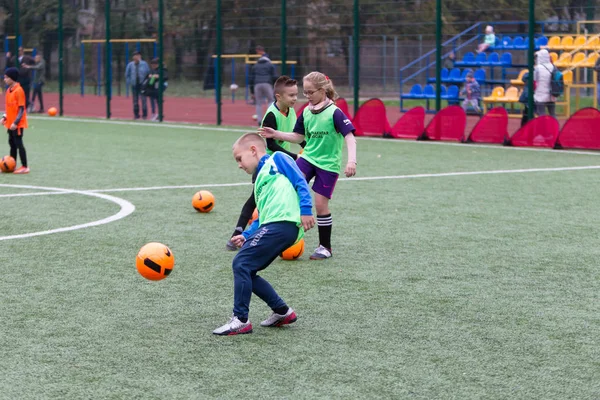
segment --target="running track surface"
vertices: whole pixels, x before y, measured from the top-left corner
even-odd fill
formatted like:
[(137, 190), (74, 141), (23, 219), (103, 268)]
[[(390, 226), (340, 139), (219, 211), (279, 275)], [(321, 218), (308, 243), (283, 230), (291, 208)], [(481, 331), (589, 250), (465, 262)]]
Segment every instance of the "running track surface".
[[(213, 98), (171, 97), (167, 95), (164, 104), (164, 122), (178, 122), (204, 124), (216, 124), (217, 107)], [(106, 97), (87, 95), (83, 97), (76, 94), (66, 94), (63, 102), (64, 116), (106, 118)], [(232, 103), (230, 99), (224, 99), (222, 106), (222, 125), (251, 126), (257, 123), (251, 119), (255, 111), (255, 106), (249, 105), (242, 99)], [(122, 96), (114, 96), (111, 101), (111, 119), (133, 120), (133, 114), (132, 99)], [(397, 106), (391, 106), (386, 108), (389, 122), (393, 126), (402, 114)], [(46, 109), (52, 107), (58, 107), (58, 93), (44, 93), (44, 101)], [(508, 133), (513, 134), (520, 126), (520, 119), (511, 119), (509, 120)], [(467, 119), (467, 132), (470, 132), (480, 118), (470, 115)], [(432, 119), (433, 115), (427, 114), (426, 119), (426, 124)], [(0, 95), (0, 104), (4, 104), (4, 96)], [(148, 102), (148, 112), (150, 115), (150, 106)]]

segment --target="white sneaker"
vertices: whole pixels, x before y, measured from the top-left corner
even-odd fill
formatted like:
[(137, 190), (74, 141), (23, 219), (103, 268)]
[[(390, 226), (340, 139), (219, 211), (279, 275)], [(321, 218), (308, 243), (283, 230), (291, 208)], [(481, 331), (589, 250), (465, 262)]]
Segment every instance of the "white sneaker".
[(245, 323), (241, 322), (236, 316), (233, 316), (228, 323), (214, 330), (213, 334), (217, 335), (226, 336), (241, 334), (247, 334), (252, 333), (252, 325), (249, 320)]
[(331, 250), (321, 245), (319, 245), (319, 246), (310, 257), (311, 260), (321, 260), (326, 259), (332, 257), (332, 255)]
[(158, 121), (159, 117), (159, 115), (158, 114), (154, 114), (151, 119), (151, 121)]
[(266, 320), (262, 321), (260, 325), (266, 327), (278, 327), (284, 325), (291, 324), (297, 320), (297, 316), (293, 309), (289, 308), (286, 314), (283, 315), (273, 312)]

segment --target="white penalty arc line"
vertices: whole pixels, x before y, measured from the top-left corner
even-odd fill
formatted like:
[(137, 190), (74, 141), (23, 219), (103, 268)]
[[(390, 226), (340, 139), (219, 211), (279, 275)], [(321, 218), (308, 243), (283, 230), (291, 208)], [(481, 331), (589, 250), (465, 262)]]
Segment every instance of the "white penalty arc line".
[[(256, 131), (256, 127), (250, 126), (246, 129), (223, 127), (218, 127), (205, 124), (199, 124), (195, 125), (191, 124), (149, 123), (126, 121), (78, 118), (60, 117), (61, 118), (52, 117), (32, 116), (27, 118), (48, 121), (62, 121), (122, 125), (176, 129), (180, 129), (223, 132), (242, 133), (252, 132)], [(600, 156), (600, 152), (569, 150), (557, 150), (546, 148), (534, 148), (470, 143), (468, 144), (428, 140), (424, 141), (391, 139), (379, 137), (366, 137), (360, 136), (356, 138), (363, 141), (384, 141), (390, 143), (408, 144), (429, 145), (455, 146), (467, 149), (472, 148), (482, 148), (521, 151), (540, 152), (567, 155), (585, 155)]]
[(135, 206), (128, 201), (114, 196), (104, 194), (50, 187), (45, 187), (25, 185), (0, 184), (1, 187), (10, 187), (22, 189), (43, 190), (47, 190), (54, 194), (62, 193), (63, 194), (77, 194), (100, 198), (116, 204), (120, 206), (119, 212), (113, 215), (103, 219), (82, 224), (48, 230), (16, 235), (4, 236), (0, 237), (0, 241), (16, 239), (20, 239), (71, 231), (107, 224), (121, 219), (126, 217), (135, 211)]

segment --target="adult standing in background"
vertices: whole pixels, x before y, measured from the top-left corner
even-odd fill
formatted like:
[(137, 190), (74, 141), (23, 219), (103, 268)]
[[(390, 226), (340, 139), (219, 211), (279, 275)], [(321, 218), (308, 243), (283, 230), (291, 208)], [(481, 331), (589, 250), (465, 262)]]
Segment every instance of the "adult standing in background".
[(36, 63), (32, 66), (26, 65), (26, 68), (33, 69), (35, 73), (33, 80), (33, 93), (29, 112), (33, 112), (33, 108), (35, 107), (35, 101), (37, 96), (39, 99), (40, 107), (38, 112), (43, 114), (44, 110), (42, 90), (45, 80), (46, 63), (45, 62), (41, 55), (37, 54), (34, 59)]
[(252, 68), (249, 81), (251, 94), (255, 97), (256, 107), (256, 119), (260, 126), (263, 116), (263, 104), (267, 107), (274, 102), (273, 84), (277, 78), (274, 66), (262, 46), (256, 46), (256, 51), (260, 56), (256, 63)]
[(534, 70), (534, 80), (535, 84), (534, 97), (536, 112), (539, 116), (546, 115), (546, 108), (551, 116), (555, 117), (555, 106), (556, 98), (551, 95), (551, 83), (553, 72), (555, 67), (552, 63), (548, 52), (545, 48), (537, 52), (537, 64)]
[(13, 61), (15, 67), (19, 69), (19, 76), (18, 81), (23, 90), (25, 94), (26, 104), (26, 110), (30, 110), (30, 102), (31, 80), (31, 71), (29, 67), (33, 65), (34, 63), (33, 59), (29, 56), (25, 54), (24, 48), (21, 45), (18, 49), (18, 56)]
[(596, 62), (594, 68), (597, 74), (597, 107), (600, 108), (600, 57)]
[(148, 112), (147, 111), (147, 97), (141, 94), (142, 83), (150, 71), (148, 64), (143, 60), (140, 52), (137, 51), (133, 53), (133, 60), (127, 65), (125, 74), (126, 76), (126, 83), (131, 89), (133, 101), (133, 110), (135, 119), (140, 119), (139, 104), (141, 101), (142, 109), (142, 115), (143, 119), (147, 119)]

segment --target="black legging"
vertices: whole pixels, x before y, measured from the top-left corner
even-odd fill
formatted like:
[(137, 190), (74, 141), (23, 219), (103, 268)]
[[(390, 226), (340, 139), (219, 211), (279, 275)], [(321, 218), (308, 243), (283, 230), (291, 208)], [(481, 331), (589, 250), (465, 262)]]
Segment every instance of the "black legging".
[(23, 140), (24, 128), (19, 128), (13, 131), (8, 130), (10, 150), (10, 155), (17, 161), (17, 149), (20, 157), (22, 166), (27, 167), (27, 160), (26, 151), (23, 144)]

